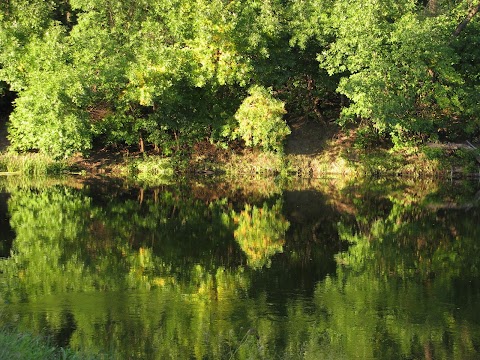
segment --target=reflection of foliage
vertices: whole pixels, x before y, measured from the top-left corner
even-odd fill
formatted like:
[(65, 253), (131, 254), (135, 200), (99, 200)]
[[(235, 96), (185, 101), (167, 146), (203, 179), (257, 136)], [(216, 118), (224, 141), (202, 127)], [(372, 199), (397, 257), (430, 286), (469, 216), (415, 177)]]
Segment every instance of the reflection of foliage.
[(358, 272), (367, 271), (383, 276), (419, 277), (426, 279), (440, 276), (451, 279), (464, 274), (476, 275), (480, 266), (478, 258), (470, 255), (477, 252), (476, 241), (480, 235), (476, 220), (479, 215), (474, 202), (475, 187), (470, 186), (461, 188), (421, 182), (410, 186), (400, 183), (392, 187), (392, 181), (387, 189), (383, 181), (362, 184), (346, 193), (347, 202), (349, 197), (356, 216), (356, 223), (341, 221), (338, 228), (340, 238), (353, 244), (348, 251), (337, 256), (338, 262), (347, 265)]
[(474, 276), (479, 275), (480, 263), (477, 257), (471, 254), (477, 252), (477, 241), (480, 236), (480, 231), (476, 223), (472, 222), (472, 218), (478, 218), (478, 210), (471, 209), (468, 217), (464, 216), (464, 210), (443, 212), (415, 206), (395, 203), (387, 219), (377, 219), (359, 225), (360, 229), (356, 231), (349, 226), (340, 226), (339, 230), (341, 238), (355, 244), (348, 252), (338, 256), (339, 261), (352, 267), (358, 271), (368, 269), (378, 274), (408, 276), (420, 276), (425, 279), (436, 276), (455, 278), (463, 274), (470, 274)]
[[(169, 188), (146, 190), (124, 189), (105, 195), (92, 185), (81, 190), (58, 185), (42, 190), (27, 186), (13, 191), (8, 204), (12, 227), (16, 234), (11, 257), (0, 261), (0, 301), (1, 325), (10, 323), (35, 333), (48, 333), (57, 342), (93, 353), (110, 352), (113, 358), (127, 359), (164, 358), (226, 359), (411, 358), (474, 359), (480, 342), (478, 261), (478, 208), (448, 209), (404, 202), (386, 192), (369, 193), (359, 188), (354, 195), (352, 216), (339, 216), (328, 204), (329, 199), (323, 195), (291, 193), (282, 200), (263, 199), (262, 207), (235, 203), (225, 197), (208, 201), (196, 199), (184, 188), (177, 192)], [(323, 241), (319, 246), (311, 229), (321, 219), (337, 223), (327, 229), (339, 229), (339, 237), (354, 244), (336, 257), (341, 264), (335, 269), (323, 269), (333, 251)], [(287, 255), (275, 257), (269, 269), (265, 268), (274, 254), (284, 250)], [(244, 267), (245, 258), (254, 270)], [(293, 226), (281, 215), (288, 214)]]
[(178, 197), (167, 191), (140, 202), (136, 197), (113, 200), (109, 199), (106, 204), (95, 204), (90, 197), (73, 189), (57, 186), (42, 191), (20, 190), (13, 193), (9, 202), (11, 225), (17, 235), (13, 245), (11, 258), (0, 262), (0, 269), (5, 275), (2, 296), (11, 301), (15, 299), (27, 299), (46, 294), (75, 291), (108, 290), (148, 288), (164, 285), (191, 278), (193, 273), (183, 265), (200, 263), (206, 272), (230, 263), (219, 259), (223, 255), (213, 249), (231, 247), (232, 262), (241, 262), (235, 258), (242, 255), (234, 246), (228, 204), (222, 199), (208, 205), (186, 197)]
[(275, 254), (283, 251), (283, 246), (285, 242), (285, 234), (290, 224), (281, 214), (282, 205), (281, 201), (277, 201), (271, 208), (265, 203), (261, 209), (255, 206), (246, 205), (244, 210), (234, 215), (234, 219), (238, 226), (234, 234), (236, 240), (248, 258), (248, 265), (254, 269), (258, 269), (264, 266), (270, 267), (271, 261), (271, 257)]
[[(81, 237), (85, 223), (89, 216), (89, 204), (87, 199), (83, 199), (71, 190), (62, 188), (51, 188), (50, 191), (36, 193), (32, 191), (22, 191), (12, 195), (9, 204), (11, 215), (11, 224), (17, 235), (13, 245), (13, 250), (12, 258), (0, 264), (2, 272), (7, 275), (8, 284), (3, 296), (9, 296), (10, 292), (15, 290), (18, 296), (25, 299), (29, 295), (36, 295), (40, 293), (50, 293), (55, 290), (71, 288), (84, 289), (92, 285), (84, 275), (85, 269), (76, 252), (76, 247), (70, 247)], [(58, 279), (69, 280), (59, 282)]]
[[(475, 359), (480, 341), (479, 321), (470, 317), (476, 312), (471, 291), (471, 279), (478, 279), (480, 269), (478, 240), (480, 236), (478, 225), (479, 209), (472, 205), (472, 194), (466, 201), (466, 206), (462, 205), (455, 191), (449, 190), (446, 203), (438, 199), (439, 188), (425, 187), (424, 183), (416, 184), (413, 189), (405, 186), (387, 188), (384, 184), (369, 184), (359, 185), (354, 191), (346, 193), (347, 203), (349, 197), (356, 216), (355, 223), (342, 220), (337, 224), (340, 238), (352, 244), (347, 251), (337, 255), (337, 276), (328, 278), (317, 287), (316, 300), (319, 312), (325, 316), (315, 320), (316, 324), (309, 336), (309, 352), (321, 357), (352, 358), (432, 358)], [(475, 191), (470, 185), (470, 192)], [(473, 298), (478, 299), (478, 292)]]
[[(361, 359), (477, 359), (476, 349), (480, 343), (480, 330), (477, 319), (473, 319), (467, 314), (475, 311), (476, 305), (469, 302), (473, 299), (469, 296), (459, 299), (452, 298), (457, 290), (451, 286), (446, 288), (444, 283), (437, 283), (430, 287), (426, 287), (420, 282), (406, 282), (398, 278), (380, 278), (370, 273), (357, 274), (353, 272), (339, 270), (336, 277), (330, 277), (318, 284), (315, 295), (316, 317), (312, 317), (308, 332), (308, 342), (304, 351), (308, 354), (315, 354), (316, 358)], [(460, 312), (452, 305), (452, 301), (462, 308)]]

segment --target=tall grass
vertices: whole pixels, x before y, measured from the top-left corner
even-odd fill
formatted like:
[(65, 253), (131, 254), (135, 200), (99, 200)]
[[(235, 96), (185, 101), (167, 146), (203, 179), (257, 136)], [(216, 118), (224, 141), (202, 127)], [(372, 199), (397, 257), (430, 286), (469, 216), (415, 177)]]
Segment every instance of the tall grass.
[(232, 154), (224, 165), (225, 173), (229, 176), (254, 176), (258, 175), (263, 176), (271, 176), (286, 175), (289, 170), (284, 161), (284, 156), (276, 153), (270, 152), (250, 151), (243, 154)]
[(67, 163), (63, 161), (58, 161), (42, 154), (16, 154), (7, 152), (0, 154), (0, 175), (20, 174), (34, 177), (38, 176), (53, 175), (59, 175), (68, 169)]
[(50, 345), (46, 339), (28, 334), (16, 333), (2, 328), (0, 331), (0, 359), (19, 360), (50, 360), (54, 359), (75, 360), (81, 360), (94, 359), (98, 358), (79, 353), (76, 352), (70, 349), (61, 348)]

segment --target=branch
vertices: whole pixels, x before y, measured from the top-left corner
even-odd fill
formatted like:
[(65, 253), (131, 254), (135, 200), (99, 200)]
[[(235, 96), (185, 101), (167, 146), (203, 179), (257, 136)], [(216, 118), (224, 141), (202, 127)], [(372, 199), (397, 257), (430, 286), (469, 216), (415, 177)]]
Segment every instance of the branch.
[(479, 4), (473, 7), (472, 7), (465, 19), (459, 24), (453, 34), (454, 37), (458, 36), (464, 29), (475, 15), (480, 11), (480, 3), (477, 3)]

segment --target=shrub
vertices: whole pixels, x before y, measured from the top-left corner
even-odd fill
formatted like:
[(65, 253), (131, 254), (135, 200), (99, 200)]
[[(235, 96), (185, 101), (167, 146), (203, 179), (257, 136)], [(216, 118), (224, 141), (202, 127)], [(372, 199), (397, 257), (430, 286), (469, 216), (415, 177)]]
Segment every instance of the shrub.
[(274, 98), (268, 90), (260, 86), (253, 86), (249, 91), (249, 96), (244, 100), (235, 114), (235, 118), (238, 123), (238, 127), (233, 131), (232, 138), (240, 138), (244, 140), (246, 145), (252, 147), (259, 146), (265, 151), (272, 151), (283, 152), (283, 142), (287, 135), (291, 132), (288, 126), (282, 117), (286, 113), (283, 102)]

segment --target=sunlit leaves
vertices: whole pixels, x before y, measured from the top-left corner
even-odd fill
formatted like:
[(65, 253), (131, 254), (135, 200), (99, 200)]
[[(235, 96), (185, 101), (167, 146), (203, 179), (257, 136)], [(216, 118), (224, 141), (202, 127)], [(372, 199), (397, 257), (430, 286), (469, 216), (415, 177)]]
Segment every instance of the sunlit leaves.
[(284, 108), (284, 103), (274, 98), (268, 90), (258, 86), (254, 86), (249, 91), (249, 95), (242, 103), (235, 115), (239, 127), (233, 131), (233, 137), (238, 137), (244, 140), (247, 146), (257, 146), (261, 147), (266, 151), (276, 151), (281, 152), (283, 148), (283, 142), (287, 135), (290, 134), (290, 129), (282, 117), (286, 112)]
[[(478, 21), (472, 21), (462, 35), (453, 39), (451, 33), (468, 9), (469, 2), (434, 1), (430, 2), (381, 0), (354, 1), (338, 0), (271, 0), (197, 1), (177, 0), (108, 1), (104, 0), (39, 1), (12, 0), (3, 3), (0, 24), (0, 79), (19, 95), (10, 135), (16, 151), (39, 150), (59, 157), (89, 150), (92, 140), (107, 145), (132, 145), (140, 141), (168, 155), (172, 152), (171, 142), (180, 138), (187, 144), (208, 137), (224, 141), (218, 134), (232, 132), (232, 118), (249, 87), (273, 87), (293, 116), (325, 118), (338, 113), (339, 93), (346, 98), (341, 121), (362, 118), (367, 120), (398, 143), (410, 138), (435, 139), (440, 131), (453, 135), (474, 135), (478, 130), (478, 38)], [(260, 117), (254, 120), (256, 128), (270, 133), (271, 143), (259, 141), (237, 128), (240, 137), (267, 150), (280, 148), (279, 142), (289, 133), (279, 122), (274, 126)], [(52, 122), (50, 141), (39, 138), (45, 125)], [(58, 132), (73, 138), (55, 145)], [(50, 109), (43, 120), (40, 115), (43, 107)], [(297, 99), (308, 93), (303, 102)], [(325, 111), (333, 105), (336, 111)]]
[(466, 99), (469, 90), (464, 86), (464, 75), (456, 66), (460, 59), (451, 46), (451, 22), (456, 16), (445, 9), (452, 4), (439, 4), (442, 8), (442, 15), (425, 17), (418, 12), (417, 4), (412, 1), (393, 2), (389, 1), (345, 2), (337, 0), (330, 16), (331, 35), (334, 39), (318, 57), (321, 65), (331, 74), (341, 74), (338, 91), (351, 99), (351, 105), (343, 110), (344, 118), (369, 118), (378, 129), (392, 133), (394, 142), (406, 141), (397, 135), (399, 127), (411, 137), (416, 135), (435, 138), (438, 128), (448, 128), (452, 117), (463, 116), (465, 107), (471, 107)]

